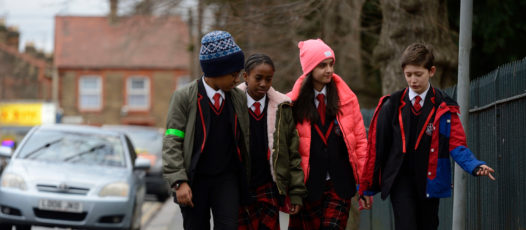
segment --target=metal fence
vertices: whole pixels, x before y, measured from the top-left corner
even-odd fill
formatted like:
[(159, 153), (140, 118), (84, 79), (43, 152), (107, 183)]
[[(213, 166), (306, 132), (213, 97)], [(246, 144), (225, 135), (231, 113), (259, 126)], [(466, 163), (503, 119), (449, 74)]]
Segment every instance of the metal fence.
[[(471, 82), (470, 87), (469, 130), (468, 145), (478, 159), (486, 161), (488, 165), (496, 170), (496, 181), (492, 181), (487, 178), (477, 178), (469, 176), (467, 182), (467, 192), (466, 229), (488, 230), (501, 229), (526, 229), (526, 57), (523, 60), (505, 64), (490, 73)], [(385, 229), (394, 229), (392, 209), (389, 200), (382, 201), (378, 194), (374, 199), (373, 211), (361, 211), (360, 230)], [(452, 213), (452, 198), (440, 200), (440, 221), (439, 230), (451, 229)], [(365, 124), (367, 128), (374, 110), (362, 110)], [(445, 90), (447, 94), (456, 99), (456, 86)]]

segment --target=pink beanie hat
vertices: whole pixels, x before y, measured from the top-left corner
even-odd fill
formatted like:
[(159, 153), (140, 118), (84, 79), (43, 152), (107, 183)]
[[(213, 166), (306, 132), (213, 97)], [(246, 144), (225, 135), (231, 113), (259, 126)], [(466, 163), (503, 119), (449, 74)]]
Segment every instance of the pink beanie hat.
[(334, 51), (326, 44), (322, 40), (318, 38), (319, 39), (311, 39), (304, 41), (299, 41), (298, 46), (300, 53), (300, 61), (302, 69), (304, 75), (309, 73), (320, 63), (326, 59), (331, 58), (335, 61)]

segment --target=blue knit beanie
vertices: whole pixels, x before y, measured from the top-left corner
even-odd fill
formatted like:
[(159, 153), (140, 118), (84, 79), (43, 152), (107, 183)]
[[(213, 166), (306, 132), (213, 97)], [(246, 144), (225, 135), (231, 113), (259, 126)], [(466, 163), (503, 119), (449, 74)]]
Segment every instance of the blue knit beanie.
[(215, 77), (237, 72), (244, 68), (244, 55), (241, 49), (234, 41), (231, 35), (225, 31), (213, 31), (203, 36), (201, 42), (201, 46), (199, 58), (202, 70), (206, 77)]

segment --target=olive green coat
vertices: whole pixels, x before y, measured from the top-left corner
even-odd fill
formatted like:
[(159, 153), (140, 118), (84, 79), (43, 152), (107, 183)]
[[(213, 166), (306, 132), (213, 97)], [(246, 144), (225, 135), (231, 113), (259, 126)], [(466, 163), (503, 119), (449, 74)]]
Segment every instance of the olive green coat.
[[(267, 133), (269, 148), (271, 150), (270, 159), (270, 166), (272, 177), (278, 188), (280, 194), (289, 196), (292, 204), (302, 204), (302, 199), (306, 196), (307, 192), (304, 182), (304, 174), (301, 165), (301, 158), (298, 149), (299, 139), (292, 113), (291, 105), (291, 101), (289, 97), (275, 90), (271, 87), (267, 92), (268, 103), (267, 114)], [(246, 84), (241, 84), (237, 87), (245, 92)]]
[[(198, 81), (194, 81), (173, 93), (168, 112), (166, 126), (167, 132), (163, 139), (163, 177), (172, 188), (176, 182), (183, 181), (191, 181), (191, 169), (190, 167), (192, 158), (194, 142), (195, 125), (198, 107)], [(240, 152), (247, 174), (250, 173), (250, 157), (248, 153), (249, 133), (249, 119), (246, 105), (247, 105), (245, 92), (235, 88), (228, 92), (224, 92), (231, 95), (232, 102), (242, 134), (238, 145)], [(248, 174), (246, 178), (251, 178)]]

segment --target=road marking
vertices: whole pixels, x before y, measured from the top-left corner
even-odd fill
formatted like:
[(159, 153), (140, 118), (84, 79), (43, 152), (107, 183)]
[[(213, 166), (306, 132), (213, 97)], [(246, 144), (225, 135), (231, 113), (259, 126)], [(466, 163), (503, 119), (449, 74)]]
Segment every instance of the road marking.
[(162, 205), (162, 203), (158, 202), (151, 202), (147, 201), (143, 203), (142, 209), (141, 226), (146, 226), (147, 222), (148, 223), (161, 207)]

